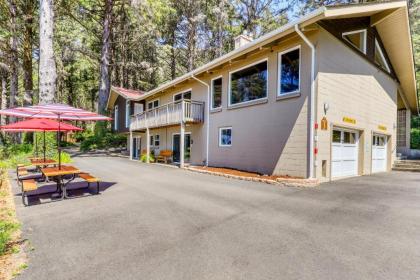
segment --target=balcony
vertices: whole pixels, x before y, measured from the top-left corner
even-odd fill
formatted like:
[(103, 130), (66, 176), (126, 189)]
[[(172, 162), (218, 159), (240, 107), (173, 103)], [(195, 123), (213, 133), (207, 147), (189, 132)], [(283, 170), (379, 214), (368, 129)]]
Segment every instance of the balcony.
[(147, 128), (166, 127), (164, 126), (179, 125), (183, 121), (186, 123), (202, 123), (204, 120), (204, 102), (185, 100), (166, 104), (153, 109), (135, 115), (131, 117), (130, 131), (143, 130)]

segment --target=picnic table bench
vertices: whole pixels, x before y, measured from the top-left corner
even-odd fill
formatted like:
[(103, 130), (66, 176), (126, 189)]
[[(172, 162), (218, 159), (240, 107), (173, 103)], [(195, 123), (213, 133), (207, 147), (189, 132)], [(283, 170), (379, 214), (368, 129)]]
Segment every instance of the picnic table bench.
[(84, 180), (88, 183), (88, 188), (89, 188), (91, 183), (96, 183), (97, 187), (97, 191), (96, 192), (98, 195), (99, 191), (99, 184), (100, 180), (96, 177), (92, 176), (91, 174), (82, 172), (78, 174), (79, 178), (83, 179)]
[(29, 192), (37, 190), (38, 188), (36, 181), (33, 179), (25, 179), (21, 181), (22, 188), (22, 201), (25, 206), (28, 206), (28, 200), (27, 202), (28, 194)]

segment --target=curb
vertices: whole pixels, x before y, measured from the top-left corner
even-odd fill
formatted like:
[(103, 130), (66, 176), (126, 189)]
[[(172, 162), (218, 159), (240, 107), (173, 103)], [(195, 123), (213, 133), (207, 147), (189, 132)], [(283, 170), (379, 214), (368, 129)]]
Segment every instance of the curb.
[(192, 167), (184, 167), (184, 169), (190, 171), (198, 173), (211, 175), (229, 178), (247, 181), (259, 182), (274, 185), (280, 185), (290, 187), (314, 187), (319, 186), (320, 182), (316, 179), (301, 179), (289, 178), (291, 179), (283, 178), (279, 178), (275, 180), (271, 179), (267, 179), (256, 177), (251, 177), (235, 175), (227, 174), (226, 173), (210, 171), (197, 169)]

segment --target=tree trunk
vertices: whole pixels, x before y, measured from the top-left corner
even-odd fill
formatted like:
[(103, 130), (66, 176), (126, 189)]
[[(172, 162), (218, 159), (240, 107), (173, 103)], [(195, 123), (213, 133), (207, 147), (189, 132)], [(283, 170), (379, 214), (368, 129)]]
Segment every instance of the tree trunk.
[[(6, 109), (7, 105), (7, 76), (5, 75), (1, 75), (1, 97), (0, 106), (0, 110)], [(6, 124), (6, 116), (0, 115), (0, 125), (2, 126)]]
[(40, 51), (39, 74), (39, 102), (45, 104), (49, 104), (54, 102), (56, 90), (56, 78), (57, 80), (56, 66), (53, 45), (54, 16), (54, 5), (53, 0), (40, 0), (40, 29), (39, 33), (40, 41)]
[[(11, 59), (10, 76), (11, 74), (10, 85), (9, 107), (12, 108), (16, 106), (16, 101), (18, 94), (18, 80), (19, 74), (18, 47), (17, 28), (16, 19), (17, 15), (16, 4), (13, 0), (9, 0), (9, 11), (11, 18), (11, 23), (10, 28), (12, 34), (10, 44), (11, 55)], [(15, 118), (10, 118), (13, 123)]]
[(112, 14), (113, 0), (105, 0), (105, 11), (103, 19), (103, 23), (102, 46), (100, 64), (100, 78), (99, 85), (98, 108), (98, 113), (104, 114), (106, 110), (106, 105), (110, 89), (109, 61), (110, 43), (110, 38), (111, 24)]
[(34, 1), (32, 0), (26, 0), (24, 5), (25, 21), (25, 27), (23, 45), (23, 60), (24, 82), (25, 93), (24, 96), (24, 105), (29, 105), (33, 103), (33, 78), (32, 57), (33, 35), (33, 27)]
[(172, 31), (171, 29), (171, 36), (170, 40), (171, 48), (171, 76), (172, 80), (176, 78), (176, 40), (176, 30), (174, 27)]
[(192, 71), (195, 67), (196, 50), (197, 32), (197, 27), (195, 22), (191, 21), (189, 24), (189, 26), (187, 34), (187, 55), (188, 61), (187, 68), (188, 72)]

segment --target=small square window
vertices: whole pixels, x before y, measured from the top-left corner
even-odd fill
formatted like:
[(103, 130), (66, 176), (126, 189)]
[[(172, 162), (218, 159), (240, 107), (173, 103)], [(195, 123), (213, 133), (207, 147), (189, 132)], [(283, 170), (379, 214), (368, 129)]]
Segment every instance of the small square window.
[(335, 130), (333, 130), (333, 136), (332, 138), (334, 139), (332, 139), (334, 143), (341, 143), (341, 131)]
[(219, 146), (223, 147), (227, 147), (232, 145), (232, 128), (230, 127), (226, 127), (224, 128), (220, 128), (219, 131)]

